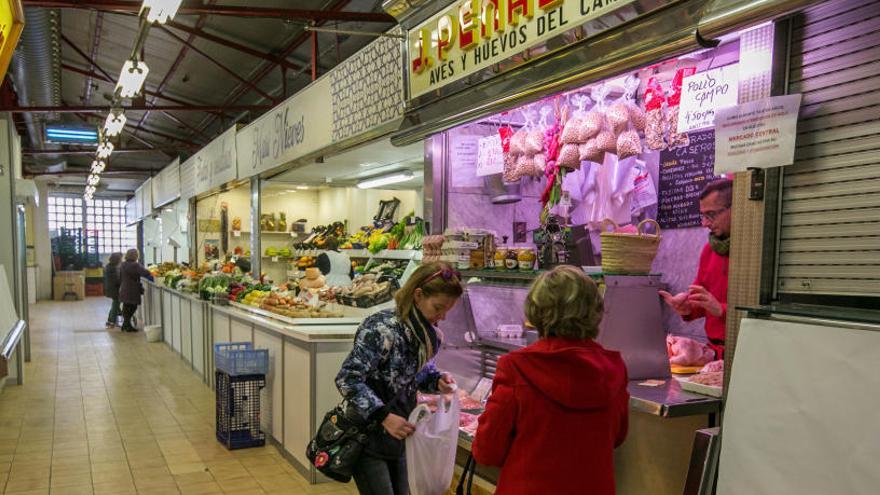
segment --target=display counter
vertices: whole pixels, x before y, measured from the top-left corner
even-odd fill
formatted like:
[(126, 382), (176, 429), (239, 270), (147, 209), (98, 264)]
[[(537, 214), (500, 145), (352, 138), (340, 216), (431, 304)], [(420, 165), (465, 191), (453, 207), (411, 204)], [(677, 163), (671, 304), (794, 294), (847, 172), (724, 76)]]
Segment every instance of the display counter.
[(262, 395), (262, 427), (268, 438), (279, 446), (297, 469), (314, 484), (321, 480), (304, 455), (306, 446), (324, 413), (337, 405), (340, 399), (334, 381), (343, 361), (350, 351), (360, 317), (353, 316), (340, 318), (287, 318), (243, 305), (220, 306), (145, 280), (144, 304), (141, 309), (145, 324), (162, 325), (164, 342), (178, 353), (208, 385), (213, 387), (214, 375), (213, 344), (228, 342), (252, 342), (255, 348), (269, 350), (269, 369)]
[[(630, 374), (630, 428), (626, 442), (614, 452), (618, 494), (681, 494), (688, 473), (695, 431), (714, 425), (721, 408), (721, 399), (684, 391), (670, 372), (665, 344), (665, 333), (660, 323), (660, 302), (655, 292), (662, 287), (659, 275), (616, 276), (593, 273), (605, 298), (605, 312), (598, 341), (604, 346), (621, 352)], [(463, 389), (470, 391), (480, 387), (480, 380), (493, 378), (497, 360), (505, 354), (523, 347), (537, 337), (528, 333), (514, 338), (498, 335), (505, 325), (523, 325), (523, 307), (527, 290), (538, 272), (496, 271), (464, 271), (468, 289), (464, 298), (447, 316), (441, 327), (446, 337), (443, 349), (438, 358), (438, 367), (452, 372)], [(459, 441), (458, 463), (463, 466), (470, 449), (472, 439), (463, 432)], [(497, 482), (498, 469), (477, 466), (477, 476), (488, 483)]]

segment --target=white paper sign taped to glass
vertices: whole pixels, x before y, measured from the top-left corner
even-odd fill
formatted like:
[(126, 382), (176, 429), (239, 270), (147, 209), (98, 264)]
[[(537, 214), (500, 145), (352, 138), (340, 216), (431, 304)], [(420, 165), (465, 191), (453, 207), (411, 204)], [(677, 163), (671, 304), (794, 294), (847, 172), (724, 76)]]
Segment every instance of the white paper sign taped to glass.
[(476, 175), (480, 177), (503, 173), (504, 161), (502, 145), (500, 136), (496, 134), (495, 135), (484, 137), (478, 140), (477, 167)]
[(738, 101), (738, 64), (734, 64), (694, 74), (683, 79), (678, 125), (678, 132), (681, 133), (710, 128), (715, 125), (715, 115), (717, 109), (735, 106)]
[(793, 163), (797, 130), (797, 122), (801, 99), (801, 94), (772, 97), (718, 110), (716, 114), (715, 174), (744, 171), (751, 168), (764, 168), (789, 165)]

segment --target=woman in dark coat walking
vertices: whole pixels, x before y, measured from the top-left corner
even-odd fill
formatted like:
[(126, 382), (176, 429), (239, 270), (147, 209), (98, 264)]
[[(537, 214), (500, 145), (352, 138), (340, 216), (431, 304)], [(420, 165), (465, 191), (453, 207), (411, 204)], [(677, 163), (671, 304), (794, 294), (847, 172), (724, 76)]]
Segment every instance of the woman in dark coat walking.
[(111, 254), (104, 271), (104, 295), (112, 300), (111, 306), (106, 325), (108, 329), (118, 326), (118, 319), (120, 312), (119, 292), (120, 288), (119, 266), (123, 257), (122, 253), (117, 252)]
[(125, 253), (124, 261), (119, 268), (120, 287), (119, 292), (119, 300), (122, 304), (123, 323), (122, 331), (131, 332), (136, 332), (137, 330), (132, 324), (132, 318), (141, 302), (143, 290), (140, 280), (142, 277), (152, 281), (153, 277), (151, 273), (138, 263), (139, 253), (136, 249), (130, 249)]

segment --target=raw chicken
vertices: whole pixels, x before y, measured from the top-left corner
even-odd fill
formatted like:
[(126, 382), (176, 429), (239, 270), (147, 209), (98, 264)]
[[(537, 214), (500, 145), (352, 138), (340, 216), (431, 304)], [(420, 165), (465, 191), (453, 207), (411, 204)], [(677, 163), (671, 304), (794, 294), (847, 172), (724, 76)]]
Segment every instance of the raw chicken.
[(720, 372), (724, 370), (724, 360), (717, 360), (709, 363), (704, 366), (700, 372), (701, 373)]
[(688, 377), (688, 381), (704, 385), (716, 387), (723, 387), (723, 372), (710, 372), (708, 373), (702, 373)]
[(714, 351), (706, 345), (689, 338), (671, 335), (667, 335), (667, 351), (671, 364), (683, 366), (702, 366), (714, 359)]

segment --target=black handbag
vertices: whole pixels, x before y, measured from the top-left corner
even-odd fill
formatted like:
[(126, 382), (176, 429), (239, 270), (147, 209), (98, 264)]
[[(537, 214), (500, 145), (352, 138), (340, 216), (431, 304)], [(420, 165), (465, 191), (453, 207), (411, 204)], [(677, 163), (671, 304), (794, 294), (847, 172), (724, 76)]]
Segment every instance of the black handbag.
[(346, 417), (345, 406), (341, 404), (326, 414), (314, 437), (310, 442), (306, 450), (306, 456), (319, 472), (330, 478), (340, 482), (346, 483), (350, 481), (355, 466), (368, 440), (368, 433), (376, 428), (376, 424), (359, 424)]
[[(369, 434), (378, 430), (381, 426), (377, 423), (352, 420), (346, 412), (346, 400), (325, 415), (315, 435), (309, 443), (306, 450), (306, 456), (315, 468), (324, 475), (339, 482), (348, 483), (351, 479), (356, 465), (368, 441)], [(385, 406), (389, 408), (405, 394), (409, 388), (405, 388), (390, 402)]]

